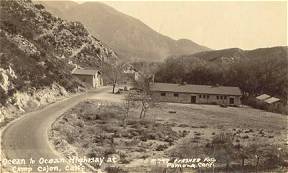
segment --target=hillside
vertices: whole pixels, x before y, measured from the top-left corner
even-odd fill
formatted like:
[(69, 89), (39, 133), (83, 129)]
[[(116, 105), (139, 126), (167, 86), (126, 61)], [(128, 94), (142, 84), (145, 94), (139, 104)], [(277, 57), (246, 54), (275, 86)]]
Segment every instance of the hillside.
[(273, 47), (271, 48), (263, 48), (252, 50), (244, 50), (236, 48), (203, 52), (190, 55), (171, 57), (162, 65), (156, 75), (156, 80), (162, 82), (186, 82), (194, 84), (209, 84), (214, 85), (216, 84), (232, 86), (239, 86), (246, 95), (256, 95), (265, 93), (287, 100), (288, 89), (288, 55), (288, 47)]
[(283, 59), (287, 58), (287, 47), (272, 47), (270, 48), (261, 48), (253, 50), (244, 50), (237, 48), (233, 48), (220, 50), (210, 51), (205, 51), (191, 55), (185, 56), (188, 57), (195, 57), (202, 58), (209, 61), (219, 62), (223, 62), (221, 60), (225, 59), (229, 60), (228, 59), (232, 60), (233, 58), (238, 60), (242, 59), (259, 60), (263, 59), (266, 57), (268, 57), (276, 59)]
[[(117, 58), (115, 54), (111, 49), (106, 47), (97, 39), (90, 34), (80, 22), (71, 22), (65, 21), (57, 17), (55, 17), (45, 10), (44, 6), (34, 4), (29, 0), (0, 0), (0, 11), (1, 12), (0, 31), (0, 106), (13, 104), (19, 107), (27, 106), (26, 101), (33, 97), (43, 90), (46, 90), (45, 94), (49, 95), (50, 91), (57, 91), (57, 95), (65, 93), (67, 91), (76, 91), (79, 85), (83, 87), (83, 84), (71, 75), (71, 70), (77, 66), (92, 68), (99, 68), (102, 62)], [(37, 105), (41, 100), (46, 98), (42, 95), (38, 96)]]
[(124, 14), (102, 3), (96, 2), (88, 2), (81, 4), (69, 1), (54, 2), (46, 1), (41, 3), (51, 12), (56, 15), (69, 20), (79, 21), (84, 24), (91, 33), (113, 48), (119, 55), (123, 59), (151, 61), (160, 61), (171, 55), (193, 54), (197, 52), (209, 50), (209, 49), (194, 42), (186, 39), (174, 40), (155, 31), (139, 20)]

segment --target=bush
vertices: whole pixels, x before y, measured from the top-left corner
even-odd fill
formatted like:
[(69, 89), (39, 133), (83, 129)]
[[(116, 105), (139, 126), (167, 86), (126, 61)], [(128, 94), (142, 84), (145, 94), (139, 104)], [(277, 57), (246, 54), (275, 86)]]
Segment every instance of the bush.
[(69, 144), (73, 144), (75, 141), (75, 139), (72, 134), (69, 133), (68, 135), (67, 133), (66, 140)]
[(104, 150), (104, 156), (108, 156), (109, 155), (117, 153), (116, 152), (115, 148), (111, 147)]
[(69, 144), (73, 144), (75, 142), (75, 138), (73, 134), (75, 134), (69, 129), (63, 129), (63, 130), (66, 140)]
[(156, 149), (156, 151), (162, 151), (168, 148), (168, 146), (164, 144), (162, 145), (158, 145)]
[(285, 162), (288, 158), (288, 152), (286, 147), (286, 149), (282, 148), (278, 148), (280, 147), (274, 145), (270, 146), (266, 146), (265, 149), (263, 146), (262, 150), (260, 146), (260, 151), (259, 151), (259, 148), (257, 152), (261, 152), (260, 157), (261, 159), (261, 155), (263, 158), (263, 162), (261, 166), (267, 168), (276, 168), (282, 166), (284, 166)]
[(0, 87), (0, 104), (5, 105), (6, 105), (6, 100), (7, 102), (8, 97), (3, 89)]
[(45, 7), (41, 4), (35, 4), (35, 7), (40, 10), (45, 9)]
[(220, 134), (214, 137), (212, 141), (212, 144), (216, 145), (219, 144), (232, 144), (233, 138), (233, 136), (231, 134), (227, 133), (220, 133)]
[(108, 167), (104, 169), (106, 170), (105, 171), (108, 173), (127, 173), (129, 172), (125, 171), (122, 169), (118, 167)]
[(82, 128), (83, 126), (84, 128), (84, 122), (81, 120), (77, 120), (74, 124), (77, 126)]
[(98, 157), (97, 153), (93, 152), (89, 152), (88, 154), (87, 152), (87, 157), (90, 158), (94, 158)]

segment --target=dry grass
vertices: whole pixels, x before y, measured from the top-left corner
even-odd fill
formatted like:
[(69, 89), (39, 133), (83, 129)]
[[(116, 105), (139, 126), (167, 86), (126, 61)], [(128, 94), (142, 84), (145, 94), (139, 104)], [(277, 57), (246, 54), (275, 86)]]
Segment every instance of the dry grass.
[[(285, 137), (287, 130), (287, 116), (262, 111), (249, 108), (238, 108), (232, 107), (224, 108), (214, 105), (190, 105), (163, 103), (147, 112), (147, 117), (143, 120), (139, 120), (140, 109), (131, 109), (127, 122), (127, 126), (123, 127), (122, 119), (123, 115), (123, 110), (120, 103), (111, 104), (110, 102), (96, 101), (86, 101), (78, 105), (64, 114), (62, 118), (53, 127), (54, 134), (60, 138), (64, 139), (78, 151), (82, 156), (93, 157), (109, 156), (115, 154), (119, 156), (119, 168), (118, 172), (125, 171), (120, 168), (131, 169), (136, 168), (142, 165), (145, 159), (161, 157), (187, 157), (193, 158), (198, 157), (203, 158), (207, 156), (217, 158), (216, 166), (219, 171), (225, 171), (225, 164), (229, 159), (229, 170), (242, 170), (241, 163), (241, 158), (244, 152), (251, 152), (253, 148), (260, 148), (256, 151), (262, 154), (259, 162), (258, 169), (272, 169), (285, 165), (285, 159), (287, 159), (287, 142)], [(253, 155), (248, 155), (245, 161), (245, 167), (246, 171), (255, 170), (255, 160)], [(278, 159), (276, 163), (271, 161), (275, 161), (275, 157)]]
[[(78, 105), (64, 114), (62, 118), (55, 123), (52, 128), (54, 136), (58, 134), (58, 138), (65, 139), (66, 142), (77, 149), (77, 153), (81, 153), (81, 156), (92, 157), (107, 157), (117, 153), (120, 159), (118, 163), (127, 165), (133, 160), (144, 159), (155, 155), (161, 153), (169, 147), (176, 143), (181, 138), (185, 137), (189, 132), (179, 132), (172, 130), (170, 125), (153, 121), (150, 119), (140, 120), (137, 115), (132, 114), (127, 120), (125, 128), (123, 125), (123, 109), (121, 108), (121, 104), (111, 104), (107, 102), (99, 101), (86, 101)], [(58, 140), (54, 140), (54, 144), (61, 146), (62, 144)]]
[[(198, 157), (202, 158), (206, 156), (215, 157), (218, 165), (224, 165), (224, 169), (218, 168), (218, 171), (226, 171), (225, 164), (228, 159), (230, 164), (228, 170), (233, 171), (245, 169), (245, 171), (255, 171), (256, 160), (253, 148), (257, 148), (258, 155), (261, 155), (258, 165), (258, 170), (272, 170), (287, 166), (288, 153), (287, 138), (287, 116), (279, 114), (271, 113), (246, 107), (237, 108), (233, 107), (223, 108), (216, 105), (189, 105), (181, 104), (163, 103), (160, 108), (150, 111), (150, 116), (157, 115), (157, 120), (166, 123), (173, 125), (174, 129), (191, 131), (185, 139), (180, 141), (166, 152), (170, 157), (180, 157), (185, 158), (194, 157)], [(245, 158), (245, 168), (241, 167), (243, 154), (246, 153)], [(215, 148), (215, 143), (220, 143), (222, 147)], [(225, 138), (229, 135), (229, 140)]]

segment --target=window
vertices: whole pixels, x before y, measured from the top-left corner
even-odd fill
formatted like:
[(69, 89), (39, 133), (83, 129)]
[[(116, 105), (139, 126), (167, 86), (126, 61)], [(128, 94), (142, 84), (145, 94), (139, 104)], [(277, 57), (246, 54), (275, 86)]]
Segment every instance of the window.
[(224, 99), (227, 99), (227, 96), (224, 96)]
[(202, 98), (202, 95), (200, 93), (199, 98)]
[(218, 101), (219, 97), (219, 96), (216, 97)]
[(180, 95), (178, 93), (174, 93), (174, 97), (178, 97)]
[(206, 98), (206, 95), (203, 95), (203, 98)]
[(166, 93), (164, 92), (160, 94), (162, 95), (160, 96), (166, 96)]
[(209, 99), (209, 95), (207, 95), (207, 99)]
[(220, 97), (222, 101), (223, 97), (223, 96)]

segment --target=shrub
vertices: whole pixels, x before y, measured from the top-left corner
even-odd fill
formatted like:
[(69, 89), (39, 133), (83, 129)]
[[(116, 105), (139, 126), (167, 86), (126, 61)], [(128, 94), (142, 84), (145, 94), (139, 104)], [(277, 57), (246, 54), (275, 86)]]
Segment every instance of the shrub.
[(117, 153), (116, 152), (115, 148), (114, 147), (110, 147), (104, 150), (104, 156), (108, 156), (109, 155)]
[(72, 134), (69, 133), (68, 135), (67, 133), (66, 140), (69, 144), (73, 144), (75, 141), (75, 139)]
[(156, 151), (162, 151), (168, 148), (168, 146), (164, 144), (162, 145), (158, 145), (156, 149)]
[(88, 158), (94, 158), (98, 157), (97, 153), (93, 152), (90, 152), (86, 154)]
[(182, 124), (178, 125), (178, 127), (189, 127), (189, 125), (185, 124)]
[[(167, 170), (168, 172), (168, 168), (157, 166), (153, 166), (151, 169), (150, 173), (168, 173)], [(173, 170), (175, 171), (174, 168)]]
[(107, 173), (127, 173), (129, 172), (125, 171), (122, 169), (118, 167), (106, 167), (105, 170)]
[(120, 157), (119, 163), (126, 164), (130, 163), (131, 162), (127, 159), (128, 155), (122, 152), (118, 152), (118, 153)]
[(8, 97), (4, 90), (0, 87), (0, 104), (5, 105), (6, 105), (6, 100), (7, 102)]
[(212, 141), (212, 144), (216, 145), (219, 144), (232, 144), (233, 138), (233, 136), (231, 134), (227, 133), (220, 133), (220, 134), (214, 137)]
[(199, 128), (208, 128), (208, 126), (206, 125), (200, 125)]
[(129, 164), (130, 162), (130, 160), (126, 158), (122, 158), (122, 160), (121, 158), (119, 162), (123, 164)]
[(75, 142), (75, 138), (72, 131), (69, 129), (63, 129), (63, 130), (66, 140), (69, 144), (73, 144)]
[(45, 7), (41, 4), (35, 4), (35, 7), (40, 10), (45, 9)]
[(82, 147), (87, 149), (89, 147), (89, 143), (86, 143), (82, 144)]
[(84, 122), (81, 120), (77, 120), (74, 124), (77, 126), (82, 128), (83, 126), (84, 128)]
[(52, 130), (56, 131), (60, 131), (60, 126), (58, 125), (53, 125)]

